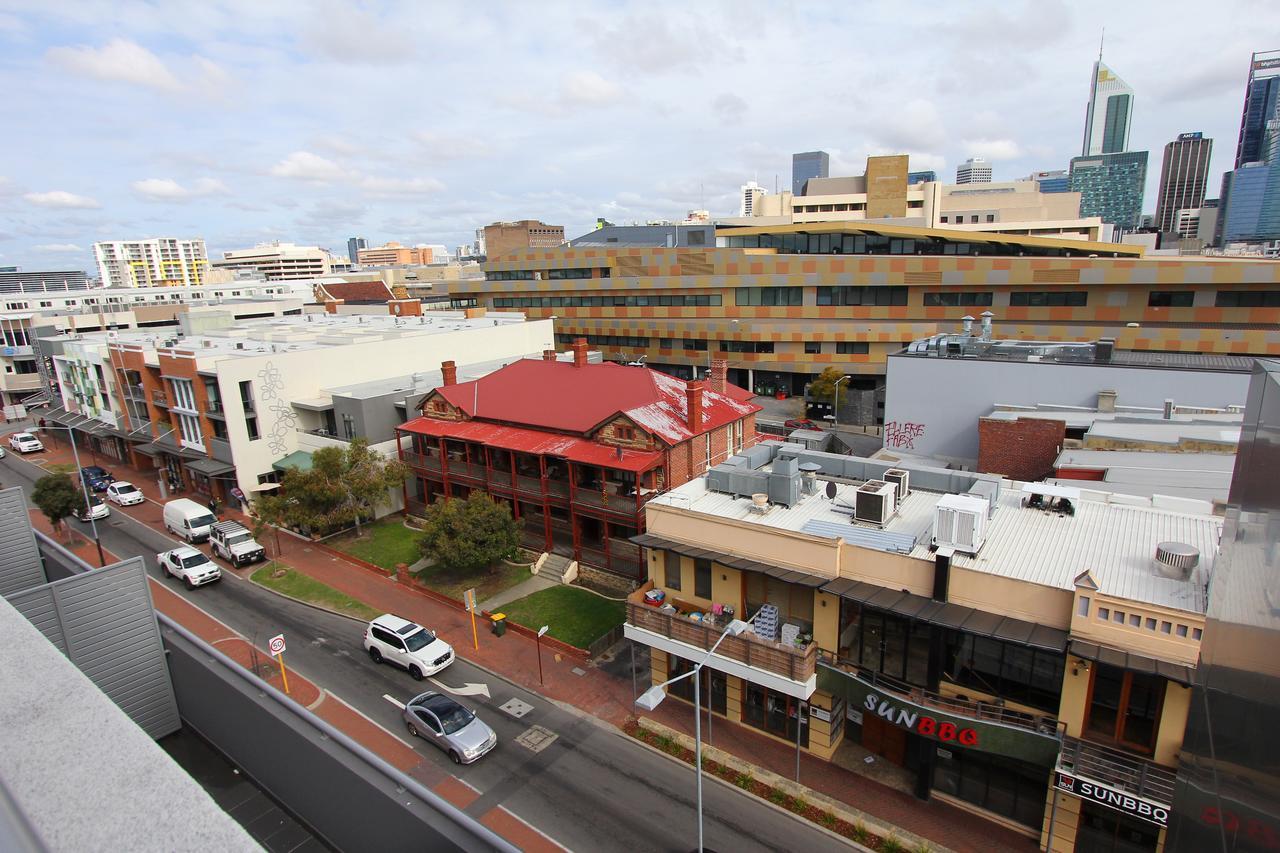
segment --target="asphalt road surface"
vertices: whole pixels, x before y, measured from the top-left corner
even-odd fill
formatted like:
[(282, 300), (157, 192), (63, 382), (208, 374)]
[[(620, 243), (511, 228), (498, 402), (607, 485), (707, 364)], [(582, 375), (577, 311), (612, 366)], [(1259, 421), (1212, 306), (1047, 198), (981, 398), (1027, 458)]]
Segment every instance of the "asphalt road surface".
[[(361, 646), (364, 623), (292, 602), (227, 572), (219, 583), (189, 591), (172, 578), (160, 581), (263, 648), (269, 636), (282, 632), (288, 637), (290, 666), (407, 742), (428, 762), (466, 781), (482, 795), (465, 810), (477, 817), (499, 803), (571, 851), (675, 851), (696, 849), (695, 781), (691, 768), (656, 754), (586, 716), (567, 710), (459, 659), (435, 679), (447, 687), (467, 689), (465, 685), (486, 685), (489, 695), (462, 696), (499, 735), (499, 746), (472, 766), (458, 767), (431, 745), (410, 738), (395, 705), (386, 696), (403, 703), (425, 689), (438, 689), (428, 681), (417, 682), (396, 667), (374, 665)], [(807, 851), (848, 850), (847, 845), (722, 783), (703, 777), (705, 845), (712, 849), (740, 851), (802, 850)], [(112, 506), (112, 515), (97, 525), (104, 546), (119, 556), (143, 555), (151, 576), (162, 578), (153, 555), (178, 543), (129, 517), (129, 510)], [(21, 485), (28, 493), (40, 469), (12, 453), (0, 462), (0, 480), (7, 486)], [(515, 740), (536, 725), (555, 738), (535, 752)], [(519, 719), (499, 708), (515, 698), (530, 708)], [(461, 656), (467, 651), (460, 638), (450, 638)], [(88, 525), (73, 521), (88, 535)]]

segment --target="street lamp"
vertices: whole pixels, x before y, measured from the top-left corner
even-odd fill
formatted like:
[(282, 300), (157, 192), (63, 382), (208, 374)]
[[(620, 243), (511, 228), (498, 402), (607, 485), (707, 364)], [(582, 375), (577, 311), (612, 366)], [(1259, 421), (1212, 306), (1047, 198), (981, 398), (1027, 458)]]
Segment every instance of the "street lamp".
[(838, 407), (839, 389), (841, 383), (851, 378), (851, 375), (845, 375), (835, 382), (833, 393), (833, 409), (832, 413), (833, 427), (838, 426)]
[(652, 712), (666, 697), (665, 688), (674, 683), (692, 676), (694, 687), (695, 732), (695, 771), (697, 783), (698, 851), (703, 851), (702, 764), (701, 766), (700, 705), (700, 671), (726, 637), (742, 635), (750, 626), (750, 620), (745, 621), (733, 619), (719, 638), (707, 652), (702, 661), (694, 665), (692, 670), (648, 689), (634, 703), (643, 710)]
[(537, 655), (539, 670), (539, 675), (540, 685), (544, 685), (543, 676), (543, 668), (540, 647), (540, 641), (542, 636), (548, 632), (550, 626), (542, 626), (538, 631), (535, 639), (537, 650)]
[(105, 557), (94, 518), (90, 494), (90, 489), (84, 478), (80, 464), (74, 431), (71, 427), (46, 424), (40, 430), (53, 429), (63, 429), (68, 431), (76, 472), (76, 476), (79, 481), (80, 487), (85, 499), (85, 509), (91, 528), (101, 567), (106, 565)]

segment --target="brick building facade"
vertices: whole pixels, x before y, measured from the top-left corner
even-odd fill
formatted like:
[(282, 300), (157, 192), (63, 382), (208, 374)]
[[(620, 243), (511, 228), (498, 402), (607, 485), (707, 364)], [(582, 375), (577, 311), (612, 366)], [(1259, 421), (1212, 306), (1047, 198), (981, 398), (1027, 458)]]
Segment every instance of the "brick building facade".
[(979, 450), (978, 471), (985, 473), (997, 473), (1014, 480), (1037, 481), (1054, 474), (1054, 463), (1064, 444), (1066, 429), (1066, 421), (1031, 418), (1019, 418), (1012, 420), (981, 418), (979, 422)]

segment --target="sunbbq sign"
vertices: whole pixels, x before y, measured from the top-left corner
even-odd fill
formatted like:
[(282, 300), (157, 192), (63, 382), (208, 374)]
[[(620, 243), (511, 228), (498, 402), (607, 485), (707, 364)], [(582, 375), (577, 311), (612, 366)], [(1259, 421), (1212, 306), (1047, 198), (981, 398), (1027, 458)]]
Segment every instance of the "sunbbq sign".
[(1094, 802), (1137, 818), (1165, 827), (1168, 819), (1168, 807), (1140, 798), (1118, 789), (1062, 772), (1055, 772), (1055, 779), (1057, 788), (1084, 800)]

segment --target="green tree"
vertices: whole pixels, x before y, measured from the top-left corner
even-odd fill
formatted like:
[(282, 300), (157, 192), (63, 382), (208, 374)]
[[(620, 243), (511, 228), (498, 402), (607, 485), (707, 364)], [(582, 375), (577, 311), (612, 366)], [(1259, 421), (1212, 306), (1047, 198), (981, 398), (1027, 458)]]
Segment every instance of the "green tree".
[(445, 568), (476, 569), (485, 567), (499, 559), (513, 556), (519, 544), (518, 527), (507, 504), (497, 502), (483, 492), (473, 491), (467, 499), (438, 500), (425, 509), (420, 547), (424, 556), (433, 558)]
[(285, 474), (277, 495), (261, 495), (255, 502), (255, 512), (262, 525), (271, 524), (318, 530), (332, 530), (354, 525), (360, 536), (362, 523), (374, 516), (377, 505), (386, 501), (388, 490), (402, 486), (408, 471), (398, 460), (389, 459), (370, 449), (365, 439), (355, 439), (345, 447), (326, 447), (313, 452), (309, 471), (291, 467)]
[[(811, 383), (809, 387), (809, 397), (815, 402), (830, 404), (836, 391), (837, 385), (846, 375), (840, 368), (833, 366), (827, 368), (815, 379)], [(839, 398), (836, 405), (845, 401), (847, 383), (842, 383), (839, 387)]]
[(44, 475), (35, 482), (32, 494), (32, 501), (41, 510), (55, 530), (61, 529), (64, 519), (74, 514), (76, 510), (84, 505), (84, 497), (69, 475), (62, 473)]

